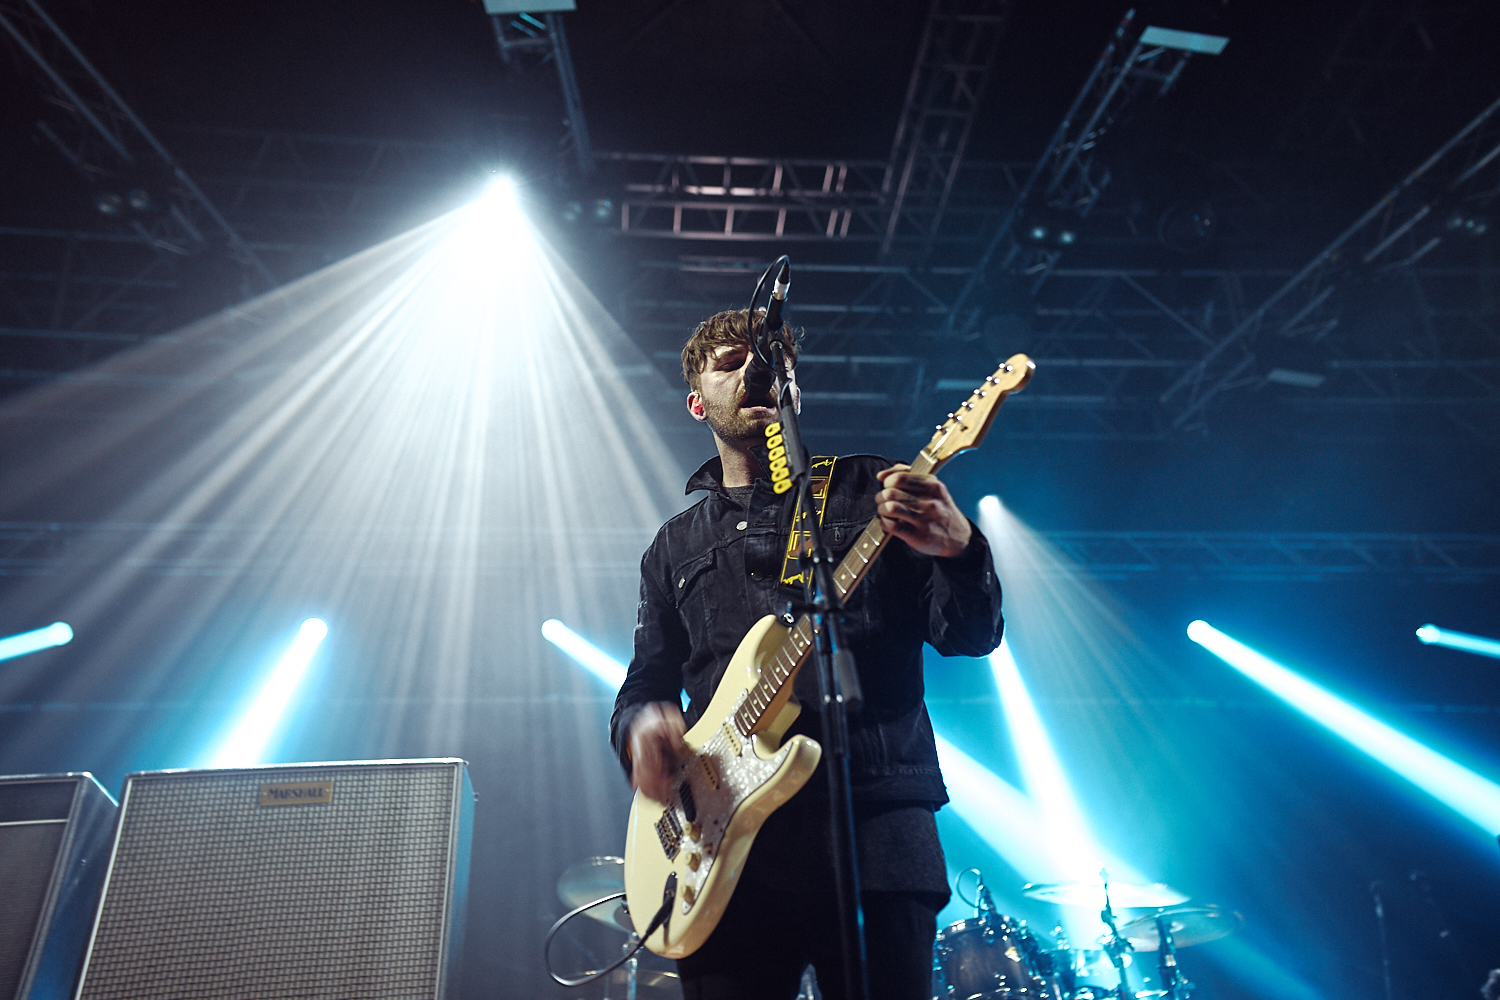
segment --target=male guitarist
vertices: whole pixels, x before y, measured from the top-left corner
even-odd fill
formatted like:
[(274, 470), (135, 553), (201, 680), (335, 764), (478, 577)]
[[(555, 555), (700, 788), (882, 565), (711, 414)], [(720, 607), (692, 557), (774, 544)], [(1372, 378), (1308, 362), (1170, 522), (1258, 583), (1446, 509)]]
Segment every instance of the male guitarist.
[[(837, 458), (820, 518), (826, 543), (839, 559), (877, 512), (886, 531), (896, 537), (847, 601), (844, 635), (856, 659), (864, 697), (863, 709), (850, 717), (850, 764), (871, 991), (874, 998), (930, 999), (936, 915), (950, 895), (933, 811), (947, 801), (923, 694), (923, 641), (945, 655), (985, 656), (999, 644), (1002, 628), (999, 590), (987, 541), (957, 507), (943, 482), (867, 454)], [(741, 639), (757, 620), (801, 598), (801, 586), (786, 584), (800, 569), (785, 553), (797, 490), (776, 495), (756, 453), (776, 415), (769, 377), (751, 366), (749, 315), (741, 310), (718, 313), (698, 326), (681, 353), (689, 414), (711, 429), (718, 453), (687, 482), (687, 492), (707, 491), (707, 497), (663, 526), (644, 556), (634, 653), (610, 723), (613, 744), (636, 789), (658, 801), (667, 800), (686, 730), (707, 705)], [(822, 764), (803, 789), (765, 821), (723, 918), (704, 945), (678, 962), (685, 998), (776, 1000), (795, 997), (804, 967), (813, 964), (826, 997), (844, 996), (831, 862), (827, 781)], [(815, 664), (799, 673), (794, 690), (804, 710), (790, 731), (822, 740)], [(790, 363), (798, 354), (794, 334), (786, 325), (778, 332)], [(691, 699), (686, 718), (678, 705), (684, 688)]]

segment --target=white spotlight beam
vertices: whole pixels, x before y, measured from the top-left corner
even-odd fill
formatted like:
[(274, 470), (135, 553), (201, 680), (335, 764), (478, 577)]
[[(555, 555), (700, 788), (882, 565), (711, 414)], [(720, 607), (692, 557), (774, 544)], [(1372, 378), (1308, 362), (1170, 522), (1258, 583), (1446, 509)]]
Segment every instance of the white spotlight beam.
[(278, 663), (262, 689), (210, 761), (209, 767), (237, 767), (258, 764), (268, 742), (306, 670), (314, 653), (327, 634), (327, 625), (318, 618), (309, 618), (303, 622), (291, 646)]
[(1027, 796), (960, 750), (941, 735), (935, 735), (936, 746), (943, 775), (950, 794), (950, 806), (958, 816), (1016, 871), (1031, 877), (1037, 872), (1052, 872), (1052, 855), (1043, 826), (1032, 803)]
[(541, 633), (546, 639), (596, 676), (613, 690), (618, 691), (626, 677), (626, 667), (609, 655), (580, 636), (559, 620), (549, 619), (542, 624)]
[(1188, 636), (1284, 701), (1493, 835), (1500, 834), (1500, 786), (1430, 749), (1199, 619), (1188, 626)]
[(74, 633), (68, 623), (56, 622), (51, 625), (0, 639), (0, 661), (17, 657), (48, 648), (64, 645), (72, 640)]
[(1417, 637), (1425, 644), (1434, 644), (1500, 659), (1500, 640), (1480, 636), (1441, 628), (1432, 624), (1427, 624), (1415, 630)]
[(1104, 853), (1091, 838), (1066, 776), (1007, 644), (1003, 643), (988, 657), (1027, 793), (1046, 832), (1048, 846), (1059, 878), (1093, 878), (1101, 867), (1111, 867)]

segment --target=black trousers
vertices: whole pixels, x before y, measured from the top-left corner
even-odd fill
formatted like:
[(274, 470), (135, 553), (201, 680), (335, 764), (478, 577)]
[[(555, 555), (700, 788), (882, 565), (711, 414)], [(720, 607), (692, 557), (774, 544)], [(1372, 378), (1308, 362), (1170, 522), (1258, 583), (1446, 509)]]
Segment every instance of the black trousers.
[[(825, 1000), (843, 1000), (845, 993), (836, 900), (826, 886), (810, 892), (787, 892), (746, 880), (737, 887), (723, 918), (705, 945), (677, 963), (685, 1000), (794, 1000), (804, 968), (813, 965)], [(862, 898), (871, 1000), (931, 1000), (933, 952), (937, 913), (944, 901), (930, 892), (865, 892)]]

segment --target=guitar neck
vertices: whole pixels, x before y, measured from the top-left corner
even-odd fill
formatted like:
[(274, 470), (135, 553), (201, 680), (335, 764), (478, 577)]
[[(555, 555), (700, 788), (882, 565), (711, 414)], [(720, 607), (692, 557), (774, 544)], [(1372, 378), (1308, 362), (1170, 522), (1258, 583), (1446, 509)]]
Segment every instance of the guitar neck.
[[(765, 722), (765, 712), (776, 697), (794, 678), (811, 653), (814, 645), (814, 629), (810, 615), (803, 614), (797, 621), (763, 670), (760, 680), (747, 693), (747, 698), (734, 715), (736, 725), (742, 735), (747, 737)], [(882, 527), (877, 515), (871, 520), (834, 572), (833, 579), (838, 598), (841, 602), (858, 586), (892, 537)], [(924, 449), (911, 464), (911, 472), (918, 474), (932, 474), (943, 464)]]

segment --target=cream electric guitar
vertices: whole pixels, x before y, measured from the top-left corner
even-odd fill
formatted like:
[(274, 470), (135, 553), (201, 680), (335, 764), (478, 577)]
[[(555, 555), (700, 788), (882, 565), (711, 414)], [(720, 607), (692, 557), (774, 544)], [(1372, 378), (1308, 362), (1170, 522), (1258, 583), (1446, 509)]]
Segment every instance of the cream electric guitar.
[[(651, 952), (676, 959), (695, 952), (716, 926), (728, 902), (755, 837), (766, 818), (804, 786), (822, 755), (818, 742), (799, 734), (782, 745), (782, 737), (801, 711), (792, 694), (794, 678), (813, 650), (813, 624), (805, 614), (790, 628), (770, 614), (756, 623), (742, 640), (701, 719), (684, 736), (691, 753), (681, 762), (670, 801), (662, 804), (637, 792), (630, 813), (625, 850), (625, 890), (632, 922)], [(977, 447), (1006, 396), (1025, 387), (1035, 369), (1027, 355), (1017, 354), (1000, 366), (941, 426), (910, 467), (914, 473), (931, 474), (957, 454)], [(870, 522), (833, 574), (840, 599), (853, 591), (890, 539), (876, 517)]]

